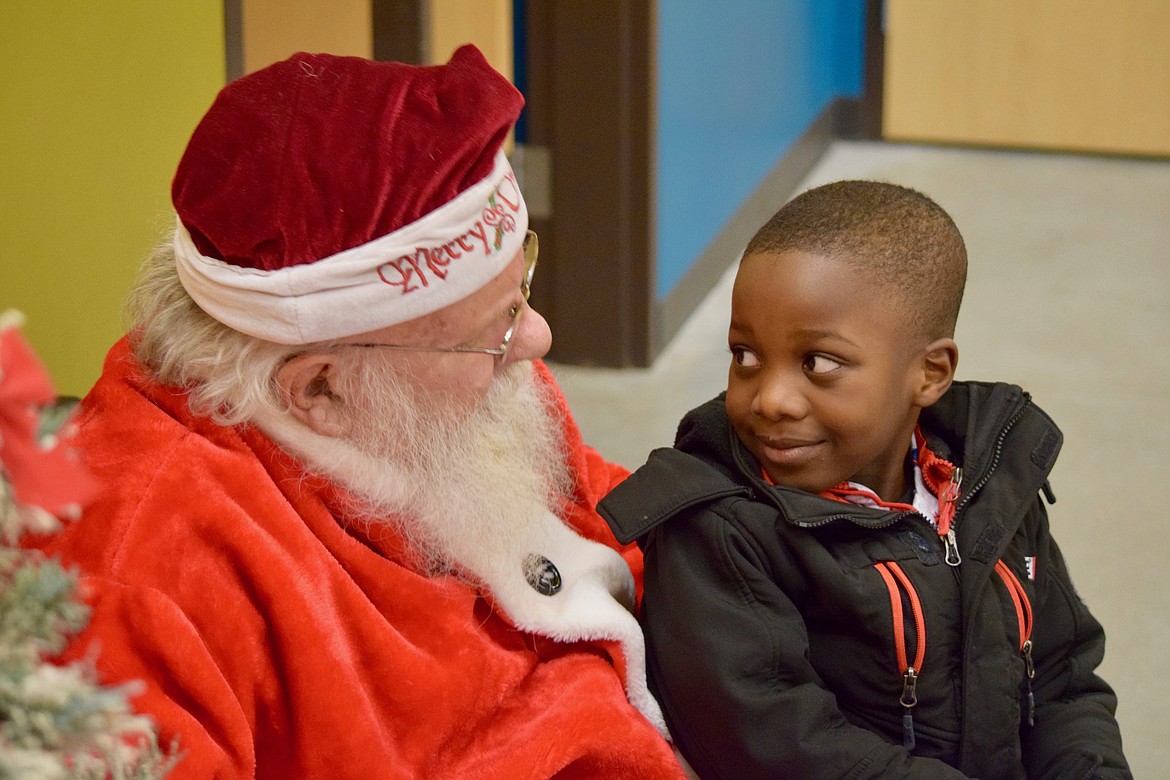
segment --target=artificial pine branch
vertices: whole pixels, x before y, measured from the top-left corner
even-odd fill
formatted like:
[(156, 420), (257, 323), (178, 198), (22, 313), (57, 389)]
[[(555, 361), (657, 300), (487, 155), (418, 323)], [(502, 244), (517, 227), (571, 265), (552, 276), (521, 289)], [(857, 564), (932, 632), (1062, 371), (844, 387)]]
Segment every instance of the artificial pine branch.
[[(132, 712), (128, 704), (136, 686), (101, 687), (92, 660), (59, 665), (51, 660), (89, 620), (89, 610), (77, 597), (77, 575), (34, 551), (21, 549), (16, 543), (23, 534), (53, 532), (60, 528), (59, 516), (75, 515), (90, 487), (89, 478), (64, 451), (59, 428), (66, 419), (60, 407), (49, 402), (47, 377), (17, 332), (8, 313), (0, 315), (0, 780), (158, 780), (178, 761), (174, 748), (161, 750), (152, 720)], [(47, 409), (52, 419), (39, 414)]]

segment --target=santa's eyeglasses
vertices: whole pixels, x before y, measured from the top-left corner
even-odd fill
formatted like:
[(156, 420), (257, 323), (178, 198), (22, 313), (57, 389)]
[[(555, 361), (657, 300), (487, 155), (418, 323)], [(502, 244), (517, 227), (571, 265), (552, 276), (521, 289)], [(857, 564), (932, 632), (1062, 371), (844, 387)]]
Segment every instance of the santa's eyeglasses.
[[(501, 362), (505, 359), (514, 336), (518, 331), (525, 305), (521, 303), (513, 305), (513, 318), (498, 347), (478, 347), (466, 346), (434, 347), (377, 343), (346, 343), (335, 345), (337, 347), (365, 348), (378, 348), (411, 351), (488, 354), (498, 357)], [(538, 260), (538, 237), (534, 230), (528, 230), (523, 243), (525, 266), (520, 285), (520, 290), (525, 302), (529, 299), (532, 281)]]

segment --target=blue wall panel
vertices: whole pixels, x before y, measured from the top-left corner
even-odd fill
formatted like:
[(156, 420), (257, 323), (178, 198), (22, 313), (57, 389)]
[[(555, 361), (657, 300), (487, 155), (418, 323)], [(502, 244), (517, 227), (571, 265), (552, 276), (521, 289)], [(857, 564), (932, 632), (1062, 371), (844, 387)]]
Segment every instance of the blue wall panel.
[(757, 185), (815, 119), (837, 96), (859, 97), (862, 85), (864, 0), (729, 0), (715, 4), (706, 0), (658, 0), (657, 187), (656, 191), (656, 296), (664, 298)]

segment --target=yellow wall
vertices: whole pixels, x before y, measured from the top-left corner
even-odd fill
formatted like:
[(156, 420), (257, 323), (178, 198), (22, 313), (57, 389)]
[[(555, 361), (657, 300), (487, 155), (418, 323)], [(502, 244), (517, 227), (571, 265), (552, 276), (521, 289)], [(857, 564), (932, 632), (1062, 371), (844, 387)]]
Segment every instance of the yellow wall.
[(90, 0), (4, 0), (0, 18), (0, 185), (0, 308), (20, 308), (29, 318), (24, 331), (49, 368), (60, 393), (83, 394), (97, 377), (106, 350), (122, 332), (122, 301), (139, 262), (170, 225), (169, 183), (186, 139), (224, 81), (223, 5), (205, 0)]

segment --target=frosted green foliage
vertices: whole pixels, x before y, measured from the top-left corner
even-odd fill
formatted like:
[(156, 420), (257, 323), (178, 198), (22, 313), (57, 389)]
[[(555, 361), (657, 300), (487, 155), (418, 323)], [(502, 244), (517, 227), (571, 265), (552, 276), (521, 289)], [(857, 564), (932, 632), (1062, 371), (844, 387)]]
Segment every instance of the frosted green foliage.
[(35, 555), (5, 548), (0, 550), (0, 671), (8, 671), (15, 664), (25, 664), (38, 653), (56, 654), (62, 651), (68, 636), (80, 630), (88, 620), (88, 609), (73, 599), (74, 578), (54, 561), (39, 560)]
[(154, 722), (131, 711), (128, 700), (137, 690), (136, 686), (101, 687), (91, 660), (61, 665), (50, 660), (65, 649), (71, 637), (87, 625), (90, 610), (77, 599), (75, 574), (37, 553), (16, 548), (15, 541), (25, 532), (43, 533), (60, 527), (56, 518), (38, 507), (17, 506), (0, 462), (0, 780), (153, 780), (164, 777), (177, 760), (173, 746), (168, 752), (159, 748)]

